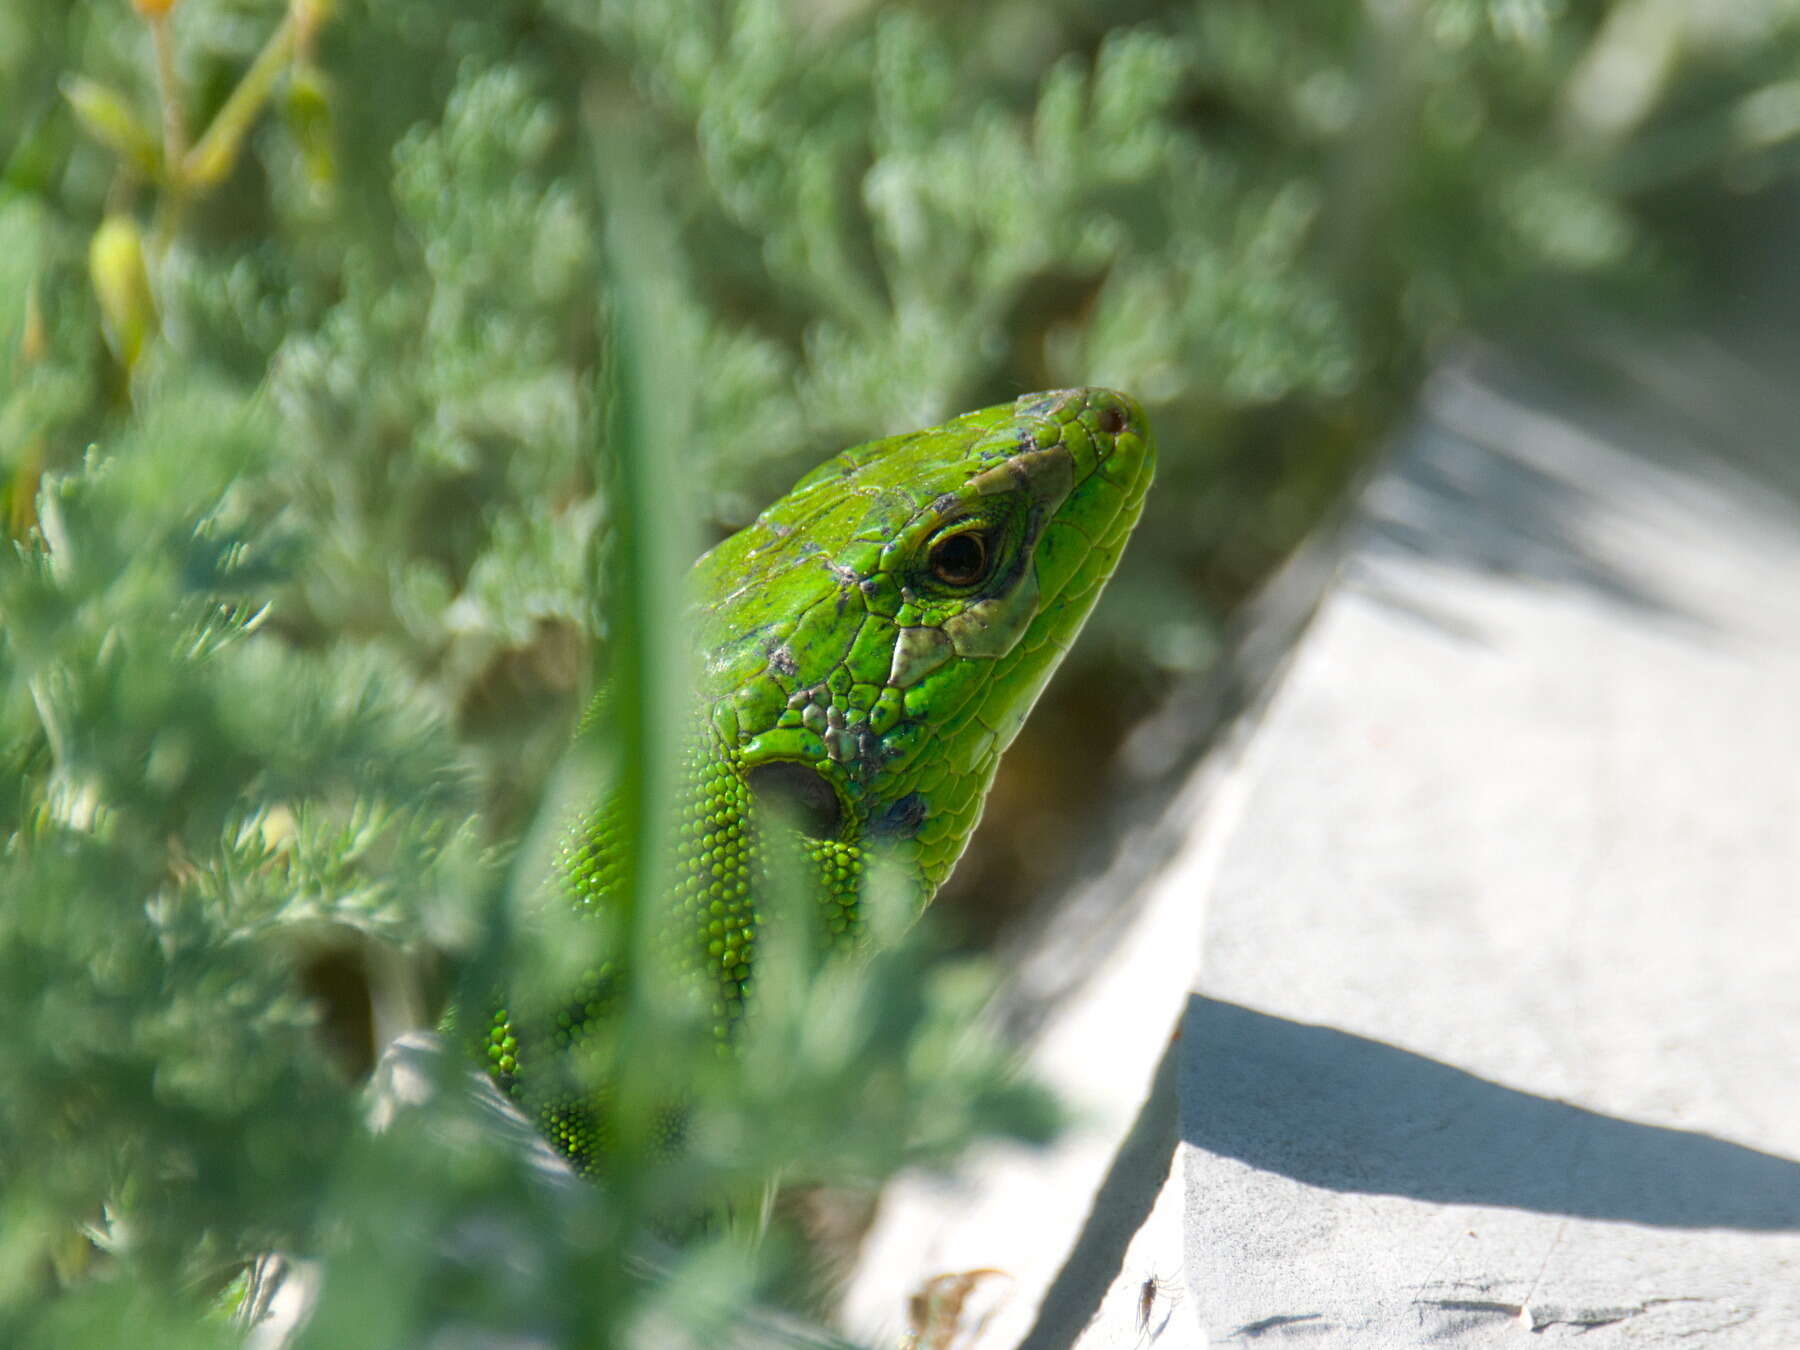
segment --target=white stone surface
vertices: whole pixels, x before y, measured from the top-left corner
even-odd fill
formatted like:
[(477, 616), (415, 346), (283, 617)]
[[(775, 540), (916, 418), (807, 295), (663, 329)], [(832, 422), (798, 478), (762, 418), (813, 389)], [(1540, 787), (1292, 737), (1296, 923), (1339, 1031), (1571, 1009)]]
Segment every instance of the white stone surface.
[(1157, 1345), (1467, 1346), (1578, 1338), (1583, 1346), (1800, 1347), (1800, 710), (1800, 512), (1764, 480), (1690, 445), (1639, 409), (1640, 441), (1621, 444), (1453, 373), (1434, 385), (1426, 424), (1369, 490), (1343, 579), (1323, 606), (1240, 769), (1246, 798), (1209, 896), (1199, 978), (1185, 1018), (1180, 1075), (1187, 1243), (1179, 1309)]

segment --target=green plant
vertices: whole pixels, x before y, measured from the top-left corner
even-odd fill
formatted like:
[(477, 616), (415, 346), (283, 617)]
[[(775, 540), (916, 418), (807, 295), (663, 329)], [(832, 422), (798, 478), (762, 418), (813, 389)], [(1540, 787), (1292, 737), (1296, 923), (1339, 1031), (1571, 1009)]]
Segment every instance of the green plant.
[[(1210, 660), (1219, 620), (1310, 526), (1399, 411), (1437, 338), (1544, 273), (1628, 285), (1681, 260), (1639, 207), (1645, 185), (1790, 169), (1795, 8), (1747, 4), (1730, 32), (1640, 0), (1581, 8), (1544, 0), (1405, 0), (1351, 7), (997, 2), (988, 6), (497, 0), (14, 1), (0, 11), (0, 736), (0, 1340), (93, 1342), (122, 1320), (173, 1345), (214, 1338), (193, 1315), (248, 1254), (271, 1245), (326, 1254), (331, 1288), (314, 1334), (407, 1344), (446, 1324), (540, 1327), (554, 1339), (610, 1344), (691, 1297), (699, 1337), (767, 1286), (781, 1244), (746, 1222), (691, 1248), (666, 1286), (588, 1274), (636, 1250), (654, 1213), (725, 1192), (748, 1215), (772, 1176), (869, 1182), (906, 1158), (945, 1158), (982, 1131), (1042, 1132), (1043, 1104), (1005, 1080), (1002, 1055), (954, 1033), (979, 1002), (979, 979), (904, 944), (861, 972), (796, 967), (743, 1078), (692, 1068), (713, 1133), (613, 1208), (547, 1199), (469, 1130), (460, 1092), (377, 1139), (362, 1129), (354, 1087), (371, 1035), (423, 1017), (436, 996), (555, 974), (556, 944), (519, 923), (582, 770), (561, 765), (597, 659), (618, 666), (647, 650), (617, 627), (631, 599), (838, 446), (1042, 386), (1111, 381), (1142, 395), (1162, 438), (1164, 473), (1126, 567), (1022, 764), (967, 874), (993, 891), (1020, 820), (1069, 836), (1087, 805), (1048, 747), (1077, 723), (1103, 753), (1136, 709)], [(614, 474), (629, 463), (663, 471), (661, 561), (632, 571)], [(768, 1131), (778, 1100), (815, 1124), (867, 1095), (904, 1129)], [(531, 1254), (528, 1278), (431, 1240), (486, 1223)], [(1646, 51), (1629, 116), (1597, 95), (1609, 59)], [(655, 425), (624, 425), (612, 394), (634, 381)], [(635, 327), (615, 327), (635, 270), (648, 290)], [(320, 990), (351, 969), (350, 1024)], [(602, 244), (636, 210), (637, 242)]]

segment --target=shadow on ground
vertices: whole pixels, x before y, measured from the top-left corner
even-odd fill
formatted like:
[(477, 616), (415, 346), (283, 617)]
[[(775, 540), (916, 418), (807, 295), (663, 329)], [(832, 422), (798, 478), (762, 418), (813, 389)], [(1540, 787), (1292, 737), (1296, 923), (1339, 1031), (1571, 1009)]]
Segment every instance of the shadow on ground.
[(1603, 472), (1629, 473), (1633, 462), (1626, 453), (1609, 447), (1593, 447), (1590, 459), (1617, 458), (1618, 463), (1565, 464), (1557, 471), (1529, 461), (1512, 450), (1483, 444), (1438, 422), (1426, 422), (1404, 443), (1380, 489), (1365, 502), (1368, 547), (1376, 557), (1385, 554), (1455, 566), (1479, 574), (1589, 591), (1616, 605), (1663, 616), (1686, 618), (1640, 574), (1594, 547), (1592, 520), (1599, 511), (1596, 480)]
[(1189, 1001), (1181, 1042), (1181, 1127), (1184, 1140), (1200, 1149), (1328, 1190), (1405, 1196), (1438, 1203), (1486, 1205), (1671, 1228), (1800, 1230), (1800, 1163), (1710, 1136), (1620, 1119), (1494, 1083), (1440, 1062), (1333, 1028), (1295, 1022), (1197, 996)]

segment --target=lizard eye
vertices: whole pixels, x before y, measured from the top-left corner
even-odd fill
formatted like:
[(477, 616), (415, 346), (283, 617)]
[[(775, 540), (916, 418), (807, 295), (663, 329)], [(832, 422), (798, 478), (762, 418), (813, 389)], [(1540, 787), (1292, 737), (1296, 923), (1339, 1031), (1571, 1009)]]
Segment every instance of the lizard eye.
[(991, 556), (986, 535), (976, 531), (964, 531), (941, 538), (931, 546), (928, 561), (933, 577), (943, 584), (956, 587), (971, 586), (985, 579), (990, 569)]

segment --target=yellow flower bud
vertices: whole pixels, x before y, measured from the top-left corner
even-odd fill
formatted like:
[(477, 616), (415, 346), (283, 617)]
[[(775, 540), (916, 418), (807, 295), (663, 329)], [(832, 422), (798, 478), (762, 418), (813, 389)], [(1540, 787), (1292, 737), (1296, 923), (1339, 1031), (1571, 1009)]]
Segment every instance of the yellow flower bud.
[(141, 235), (135, 220), (123, 215), (110, 215), (100, 224), (89, 245), (89, 273), (100, 306), (106, 338), (119, 362), (129, 371), (134, 370), (146, 341), (156, 328), (156, 308), (145, 261)]

